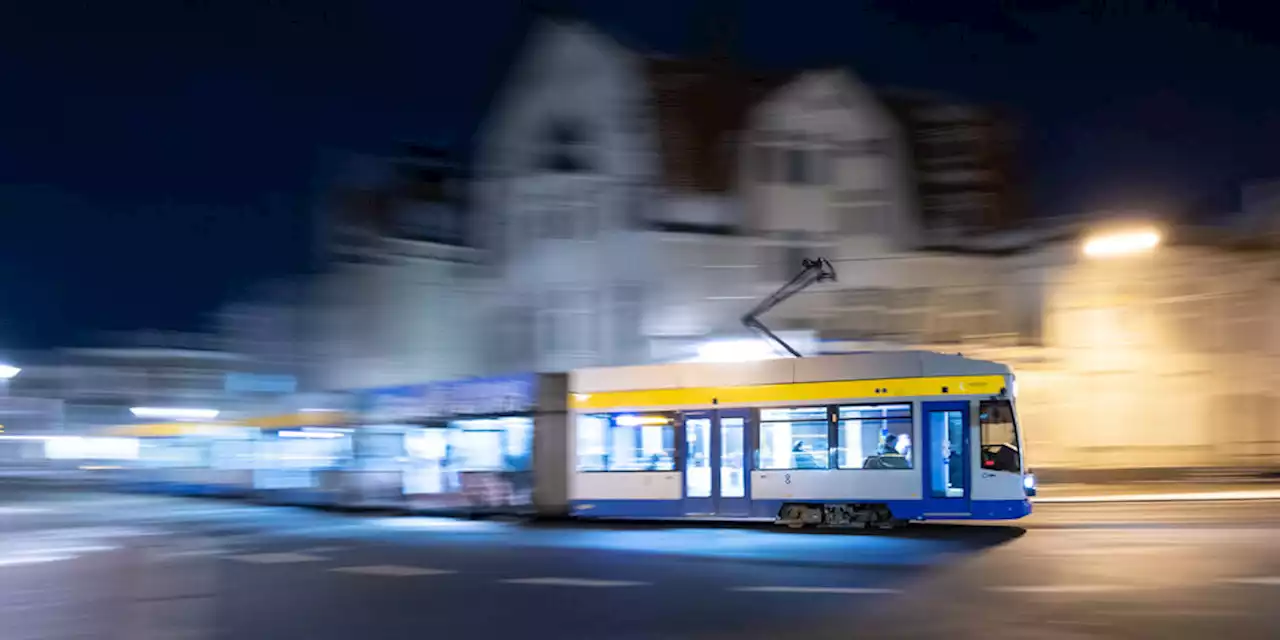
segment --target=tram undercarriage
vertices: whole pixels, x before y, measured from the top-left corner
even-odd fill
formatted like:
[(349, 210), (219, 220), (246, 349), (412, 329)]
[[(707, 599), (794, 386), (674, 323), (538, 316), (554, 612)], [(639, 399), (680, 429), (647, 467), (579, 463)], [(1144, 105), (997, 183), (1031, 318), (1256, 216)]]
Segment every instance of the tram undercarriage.
[(904, 525), (907, 521), (895, 518), (889, 508), (885, 504), (868, 503), (821, 504), (786, 503), (780, 509), (775, 523), (794, 528), (809, 526), (861, 529), (870, 528), (889, 529)]

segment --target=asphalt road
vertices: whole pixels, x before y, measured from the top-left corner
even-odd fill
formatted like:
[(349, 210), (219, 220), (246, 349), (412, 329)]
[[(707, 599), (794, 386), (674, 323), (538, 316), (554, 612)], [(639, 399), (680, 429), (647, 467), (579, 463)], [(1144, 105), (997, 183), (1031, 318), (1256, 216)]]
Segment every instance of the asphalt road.
[(0, 492), (0, 638), (7, 640), (85, 638), (379, 639), (384, 638), (1013, 638), (1280, 638), (1280, 501), (1067, 505), (1046, 505), (1017, 526), (923, 525), (889, 533), (807, 532), (751, 526), (536, 524), (347, 515), (223, 502), (59, 491), (31, 496)]

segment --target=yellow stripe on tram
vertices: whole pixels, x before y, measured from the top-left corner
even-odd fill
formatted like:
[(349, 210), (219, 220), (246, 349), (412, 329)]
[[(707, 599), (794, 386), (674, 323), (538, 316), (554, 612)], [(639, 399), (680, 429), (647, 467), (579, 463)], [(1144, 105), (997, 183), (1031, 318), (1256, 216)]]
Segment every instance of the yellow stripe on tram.
[(206, 429), (209, 425), (190, 423), (153, 423), (149, 424), (125, 425), (109, 428), (105, 434), (109, 436), (143, 438), (159, 438), (189, 435), (202, 429)]
[(997, 395), (1006, 383), (1002, 375), (923, 377), (868, 380), (801, 383), (742, 386), (639, 390), (593, 393), (575, 393), (570, 395), (570, 407), (579, 410), (597, 409), (709, 407), (713, 405), (737, 405), (792, 402), (797, 403), (846, 399), (867, 399), (926, 396), (969, 395)]
[(268, 430), (302, 427), (323, 427), (342, 426), (348, 421), (345, 413), (341, 411), (317, 411), (250, 418), (237, 421), (238, 425)]

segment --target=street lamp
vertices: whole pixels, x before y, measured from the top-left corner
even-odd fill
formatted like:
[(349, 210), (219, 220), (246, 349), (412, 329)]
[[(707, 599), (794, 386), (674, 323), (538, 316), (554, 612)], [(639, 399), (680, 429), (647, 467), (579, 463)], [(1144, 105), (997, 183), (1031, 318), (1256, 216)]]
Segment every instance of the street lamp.
[(1089, 258), (1110, 258), (1149, 252), (1155, 249), (1161, 243), (1161, 235), (1153, 229), (1141, 229), (1095, 235), (1086, 239), (1083, 246), (1083, 253)]
[(9, 382), (21, 372), (21, 368), (6, 364), (0, 364), (0, 396), (7, 396), (9, 392)]

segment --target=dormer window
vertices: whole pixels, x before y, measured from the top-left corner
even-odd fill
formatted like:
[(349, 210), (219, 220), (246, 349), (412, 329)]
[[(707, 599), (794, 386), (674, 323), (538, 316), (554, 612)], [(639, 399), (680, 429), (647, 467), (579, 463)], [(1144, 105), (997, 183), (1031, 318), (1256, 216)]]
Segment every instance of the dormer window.
[(585, 157), (587, 143), (584, 127), (578, 122), (563, 118), (556, 118), (549, 123), (543, 137), (543, 144), (541, 167), (548, 171), (560, 173), (575, 173), (587, 171), (589, 167)]

